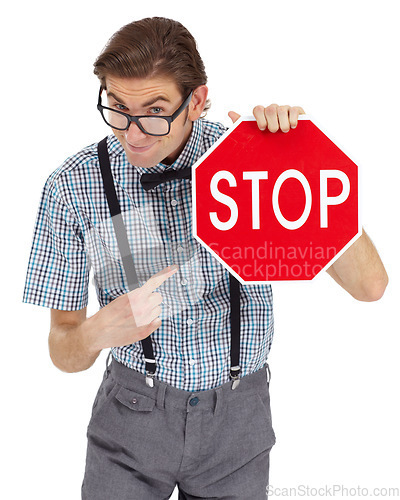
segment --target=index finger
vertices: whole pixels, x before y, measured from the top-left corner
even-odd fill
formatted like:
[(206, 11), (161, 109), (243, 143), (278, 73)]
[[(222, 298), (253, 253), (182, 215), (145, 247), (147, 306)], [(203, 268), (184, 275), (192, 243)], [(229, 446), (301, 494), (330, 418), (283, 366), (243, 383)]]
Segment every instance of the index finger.
[(174, 274), (178, 269), (178, 265), (173, 265), (165, 268), (154, 275), (141, 287), (149, 292), (153, 292), (157, 288), (165, 281)]

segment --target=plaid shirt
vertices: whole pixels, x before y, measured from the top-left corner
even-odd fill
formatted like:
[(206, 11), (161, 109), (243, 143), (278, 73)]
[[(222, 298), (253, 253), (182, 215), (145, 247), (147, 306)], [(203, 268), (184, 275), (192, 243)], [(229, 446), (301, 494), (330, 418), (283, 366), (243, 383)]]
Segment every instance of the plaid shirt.
[[(173, 180), (145, 192), (140, 183), (140, 175), (149, 170), (130, 165), (121, 145), (115, 136), (109, 135), (108, 147), (115, 186), (127, 232), (140, 285), (166, 266), (177, 263), (180, 267), (178, 272), (161, 285), (159, 290), (163, 297), (162, 325), (151, 335), (157, 367), (156, 378), (186, 391), (208, 390), (229, 381), (230, 353), (230, 322), (229, 275), (225, 268), (192, 237), (191, 181), (187, 179)], [(43, 190), (36, 220), (23, 297), (24, 302), (62, 310), (79, 310), (87, 306), (89, 275), (91, 269), (100, 308), (120, 295), (129, 292), (102, 182), (96, 144), (92, 144), (68, 159), (48, 177)], [(240, 361), (243, 376), (261, 368), (266, 361), (273, 335), (272, 291), (270, 285), (241, 285), (240, 307), (241, 321), (241, 338)], [(169, 168), (179, 169), (189, 167), (197, 161), (227, 129), (223, 125), (201, 119), (193, 123), (192, 133), (181, 154), (171, 167), (159, 163), (151, 171), (162, 171)], [(111, 349), (116, 361), (145, 374), (145, 367), (141, 342)]]

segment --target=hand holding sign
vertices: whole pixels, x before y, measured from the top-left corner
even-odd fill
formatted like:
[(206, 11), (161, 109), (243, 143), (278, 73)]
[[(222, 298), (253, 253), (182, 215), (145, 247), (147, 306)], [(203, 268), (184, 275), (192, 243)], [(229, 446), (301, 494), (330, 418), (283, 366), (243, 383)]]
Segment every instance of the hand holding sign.
[[(257, 124), (260, 130), (264, 130), (268, 129), (268, 131), (274, 133), (280, 130), (285, 133), (289, 132), (290, 129), (296, 128), (299, 115), (305, 114), (303, 108), (297, 106), (293, 107), (287, 106), (279, 106), (276, 104), (272, 104), (265, 108), (260, 105), (256, 106), (253, 110), (253, 114), (257, 122)], [(241, 116), (235, 112), (231, 111), (228, 114), (234, 124)]]

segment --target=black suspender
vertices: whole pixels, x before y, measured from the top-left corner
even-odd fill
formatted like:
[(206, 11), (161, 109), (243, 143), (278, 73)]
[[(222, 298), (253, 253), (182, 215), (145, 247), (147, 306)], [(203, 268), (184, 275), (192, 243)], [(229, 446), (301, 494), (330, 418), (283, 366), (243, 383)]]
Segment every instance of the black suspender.
[(240, 365), (239, 367), (240, 345), (240, 282), (231, 274), (229, 275), (230, 287), (230, 302), (231, 310), (230, 314), (231, 334), (231, 363), (230, 374), (232, 381), (233, 379), (232, 389), (235, 389), (239, 383)]
[[(134, 265), (133, 259), (129, 244), (125, 225), (122, 217), (120, 205), (117, 197), (113, 180), (107, 147), (107, 137), (98, 143), (98, 152), (103, 183), (110, 211), (119, 249), (123, 263), (125, 273), (128, 283), (128, 287), (130, 291), (138, 287), (139, 283)], [(155, 375), (156, 365), (150, 336), (141, 341), (143, 351), (145, 358), (146, 382), (151, 388), (154, 384), (153, 379)]]
[[(104, 187), (116, 237), (130, 291), (139, 286), (139, 282), (134, 265), (132, 253), (129, 244), (125, 225), (122, 217), (120, 205), (116, 194), (115, 187), (111, 170), (107, 146), (107, 136), (103, 140), (98, 143), (98, 153), (102, 178)], [(229, 278), (230, 282), (230, 298), (231, 312), (230, 316), (231, 330), (231, 361), (230, 376), (233, 381), (232, 389), (235, 389), (240, 382), (239, 377), (241, 371), (239, 363), (240, 351), (240, 284), (236, 278), (230, 274)], [(145, 360), (146, 382), (150, 387), (154, 386), (154, 378), (156, 370), (156, 364), (153, 351), (151, 335), (141, 341)]]
[(129, 244), (125, 226), (123, 222), (120, 205), (116, 193), (112, 175), (107, 147), (107, 137), (98, 144), (98, 152), (102, 177), (111, 216), (117, 238), (118, 245), (123, 262), (126, 276), (127, 277), (129, 290), (133, 290), (139, 286), (139, 281), (133, 263), (132, 256)]

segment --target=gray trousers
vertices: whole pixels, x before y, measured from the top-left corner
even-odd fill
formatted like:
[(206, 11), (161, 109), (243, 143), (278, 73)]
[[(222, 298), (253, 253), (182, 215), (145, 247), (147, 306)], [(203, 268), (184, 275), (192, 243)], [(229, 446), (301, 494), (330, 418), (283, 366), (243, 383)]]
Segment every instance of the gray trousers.
[(232, 381), (210, 390), (193, 393), (179, 389), (155, 379), (153, 389), (146, 385), (144, 375), (113, 360), (106, 371), (93, 405), (92, 415), (87, 430), (88, 441), (85, 474), (82, 486), (82, 500), (160, 500), (170, 498), (177, 484), (180, 500), (208, 499), (265, 500), (269, 474), (269, 453), (275, 442), (275, 435), (272, 427), (269, 394), (269, 370), (267, 364), (256, 372), (242, 378), (238, 387), (232, 391)]

